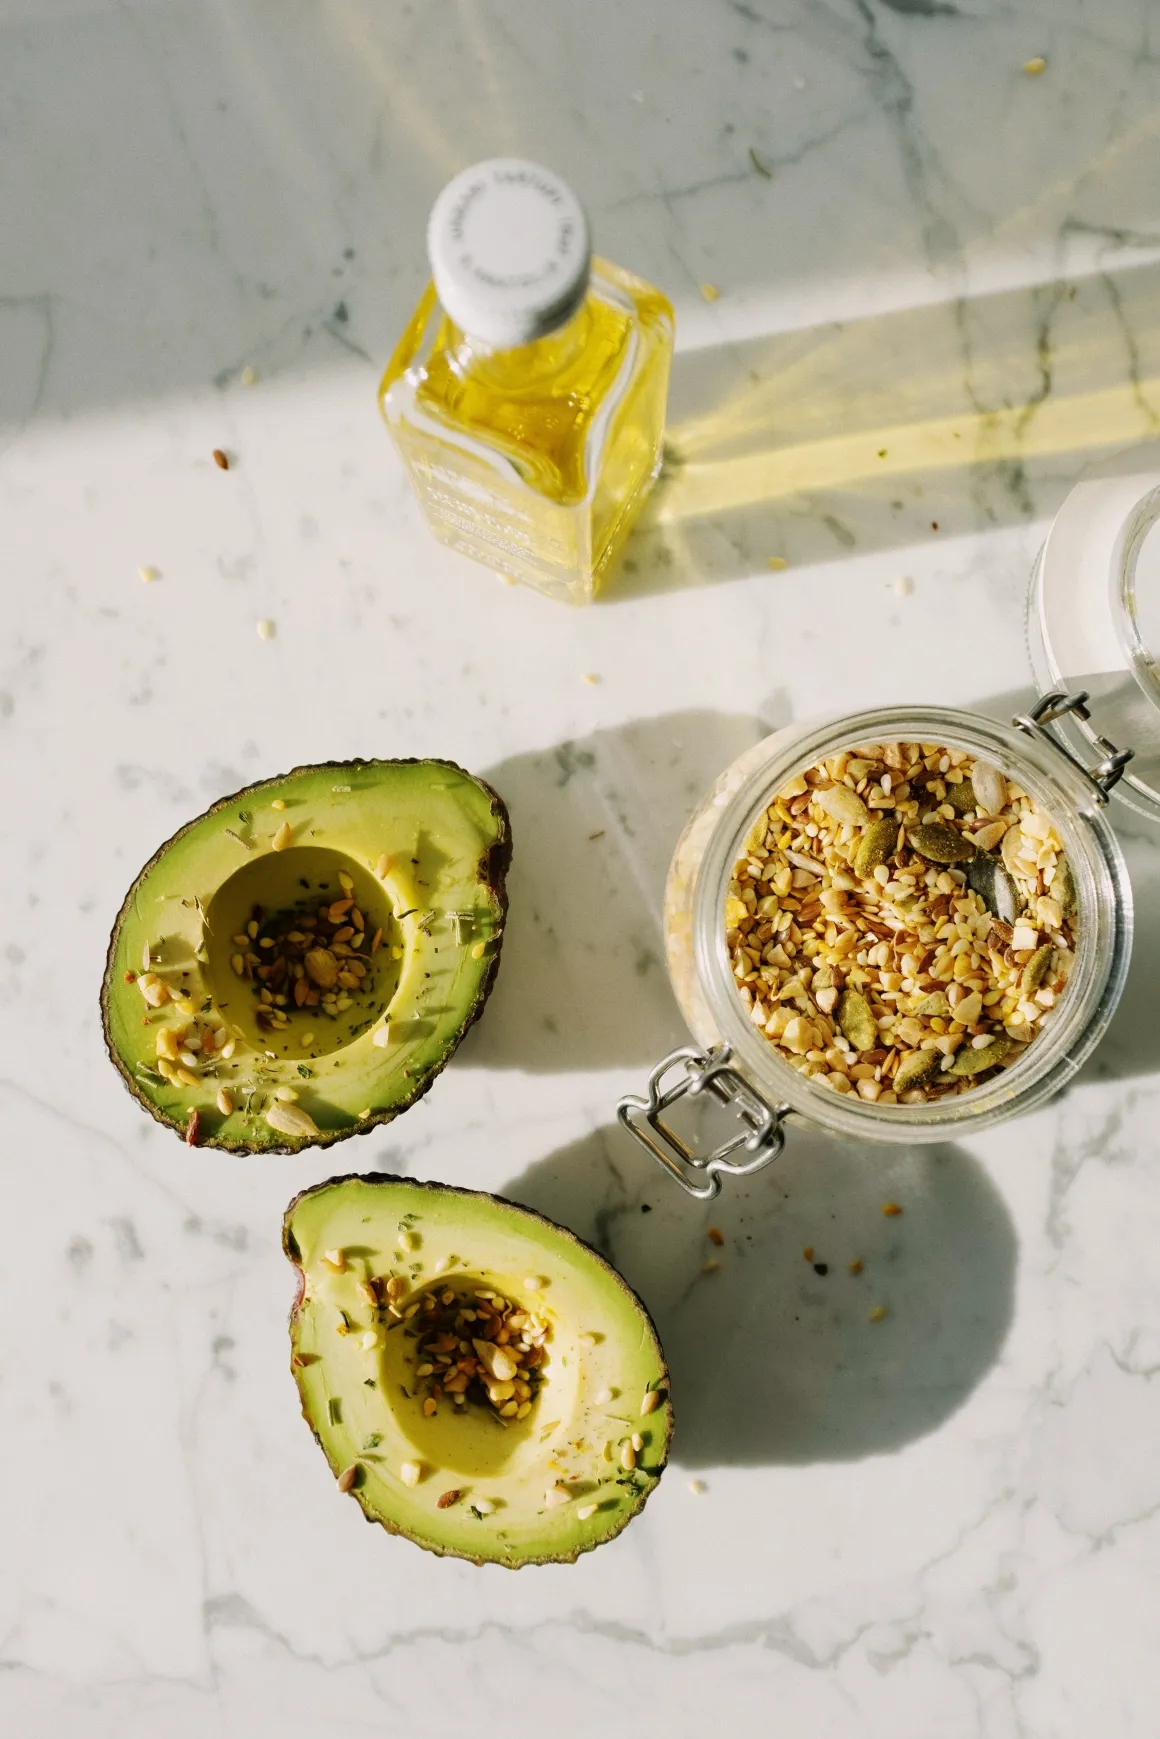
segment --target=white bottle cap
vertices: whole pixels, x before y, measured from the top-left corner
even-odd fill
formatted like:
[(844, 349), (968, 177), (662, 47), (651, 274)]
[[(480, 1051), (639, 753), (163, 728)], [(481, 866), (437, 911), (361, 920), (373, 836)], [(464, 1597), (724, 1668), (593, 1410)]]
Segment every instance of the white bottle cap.
[(533, 341), (565, 323), (582, 303), (589, 281), (590, 247), (587, 219), (573, 191), (552, 172), (525, 160), (497, 158), (481, 162), (457, 175), (441, 192), (432, 210), (428, 231), (428, 251), (437, 294), (449, 317), (470, 336), (502, 349)]

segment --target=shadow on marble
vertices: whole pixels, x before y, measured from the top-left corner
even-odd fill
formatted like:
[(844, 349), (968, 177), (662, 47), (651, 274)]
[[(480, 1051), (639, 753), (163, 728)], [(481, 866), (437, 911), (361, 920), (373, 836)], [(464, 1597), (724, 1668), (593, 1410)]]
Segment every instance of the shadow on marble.
[(665, 971), (661, 924), (664, 881), (673, 848), (692, 809), (726, 764), (781, 722), (704, 710), (692, 710), (636, 721), (504, 761), (483, 774), (505, 799), (512, 817), (514, 852), (509, 882), (510, 908), (501, 968), (485, 1017), (463, 1043), (456, 1065), (554, 1072), (650, 1063), (687, 1038)]
[[(1013, 1314), (1017, 1237), (1007, 1209), (983, 1169), (963, 1150), (948, 1144), (912, 1150), (833, 1141), (796, 1129), (776, 1168), (726, 1187), (716, 1204), (694, 1202), (666, 1177), (615, 1123), (555, 1152), (508, 1184), (502, 1192), (569, 1226), (610, 1258), (649, 1305), (669, 1360), (677, 1425), (674, 1455), (685, 1467), (847, 1461), (891, 1451), (936, 1429), (962, 1406), (999, 1357)], [(902, 1204), (899, 1217), (883, 1216), (885, 1201)], [(706, 1237), (711, 1224), (724, 1236), (720, 1248)], [(877, 1305), (887, 1307), (884, 1320), (870, 1319)]]
[(677, 355), (674, 362), (664, 473), (605, 597), (606, 603), (753, 574), (774, 559), (786, 561), (791, 575), (805, 566), (1024, 523), (1050, 515), (1079, 476), (1114, 466), (1118, 455), (1160, 438), (1160, 265), (1147, 263), (1080, 279), (895, 310), (857, 320), (779, 332)]

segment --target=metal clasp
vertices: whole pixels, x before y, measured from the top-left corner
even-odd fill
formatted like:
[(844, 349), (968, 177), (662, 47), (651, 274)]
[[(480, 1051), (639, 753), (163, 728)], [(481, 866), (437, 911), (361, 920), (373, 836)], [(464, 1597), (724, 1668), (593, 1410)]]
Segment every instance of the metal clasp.
[[(647, 1098), (628, 1094), (617, 1103), (618, 1120), (690, 1195), (703, 1200), (713, 1199), (721, 1188), (721, 1174), (750, 1175), (780, 1156), (785, 1140), (783, 1121), (791, 1107), (784, 1105), (773, 1108), (729, 1065), (730, 1048), (723, 1044), (706, 1053), (689, 1046), (674, 1051), (653, 1070), (649, 1078)], [(722, 1105), (733, 1110), (743, 1128), (707, 1155), (696, 1152), (664, 1121), (664, 1112), (680, 1099), (707, 1092)], [(743, 1161), (732, 1161), (729, 1156), (742, 1148), (751, 1156)]]
[(1119, 781), (1127, 764), (1134, 757), (1134, 749), (1119, 750), (1106, 738), (1095, 735), (1095, 745), (1105, 758), (1090, 770), (1050, 728), (1053, 723), (1069, 714), (1086, 723), (1090, 720), (1087, 690), (1071, 695), (1062, 689), (1046, 694), (1028, 714), (1015, 716), (1013, 722), (1016, 727), (1047, 741), (1069, 761), (1091, 787), (1096, 801), (1101, 807), (1106, 805), (1112, 790)]

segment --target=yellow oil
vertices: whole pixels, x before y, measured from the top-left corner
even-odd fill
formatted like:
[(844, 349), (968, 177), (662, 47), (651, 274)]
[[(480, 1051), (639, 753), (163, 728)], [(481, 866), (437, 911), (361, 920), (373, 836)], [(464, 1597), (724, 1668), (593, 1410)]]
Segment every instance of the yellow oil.
[(589, 295), (577, 314), (562, 329), (530, 344), (501, 352), (476, 345), (441, 312), (432, 286), (426, 291), (383, 377), (379, 400), (433, 529), (446, 542), (493, 568), (557, 596), (583, 601), (594, 595), (659, 468), (673, 327), (671, 306), (660, 292), (601, 260), (595, 262)]

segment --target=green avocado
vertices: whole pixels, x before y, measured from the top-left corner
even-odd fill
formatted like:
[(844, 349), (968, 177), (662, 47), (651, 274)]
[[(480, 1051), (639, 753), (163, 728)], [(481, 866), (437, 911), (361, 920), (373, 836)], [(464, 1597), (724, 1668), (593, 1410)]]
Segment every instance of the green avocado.
[(510, 857), (508, 818), (502, 801), (486, 784), (449, 762), (412, 760), (336, 763), (304, 767), (244, 789), (186, 825), (150, 859), (129, 890), (112, 932), (102, 992), (104, 1030), (110, 1055), (138, 1102), (189, 1142), (238, 1151), (289, 1151), (334, 1141), (392, 1119), (425, 1091), (481, 1011), (496, 974), (506, 912), (505, 875)]
[(517, 1568), (531, 1563), (568, 1562), (618, 1534), (642, 1507), (664, 1468), (672, 1427), (665, 1360), (647, 1310), (621, 1277), (575, 1235), (528, 1209), (484, 1193), (390, 1178), (350, 1176), (331, 1180), (297, 1195), (284, 1217), (283, 1248), (300, 1273), (290, 1324), (292, 1363), (304, 1413), (343, 1491), (357, 1500), (366, 1517), (436, 1553)]

